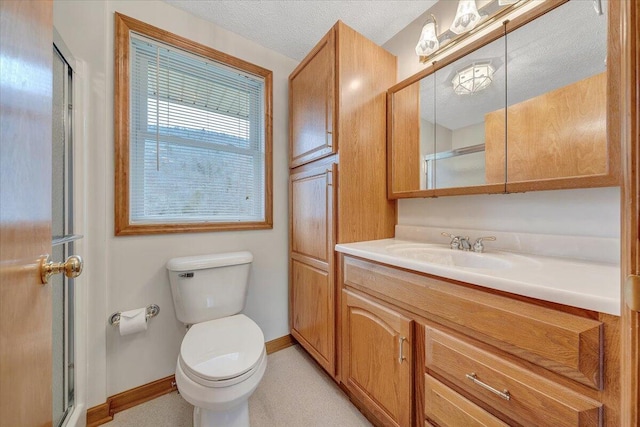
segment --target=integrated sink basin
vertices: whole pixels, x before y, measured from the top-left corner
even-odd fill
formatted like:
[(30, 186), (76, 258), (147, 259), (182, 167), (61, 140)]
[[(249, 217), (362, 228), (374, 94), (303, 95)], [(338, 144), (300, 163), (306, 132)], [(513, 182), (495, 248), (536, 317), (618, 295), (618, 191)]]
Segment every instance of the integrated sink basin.
[[(587, 262), (576, 259), (512, 252), (495, 249), (494, 244), (490, 244), (483, 253), (451, 249), (449, 244), (410, 240), (403, 240), (394, 238), (335, 245), (337, 250), (343, 254), (438, 277), (538, 299), (612, 314), (619, 315), (620, 305), (619, 266), (594, 262)], [(550, 245), (558, 241), (551, 239)]]
[(428, 244), (399, 244), (387, 246), (387, 251), (392, 254), (424, 262), (446, 266), (487, 270), (506, 269), (513, 268), (514, 263), (508, 259), (508, 254), (501, 255), (496, 254), (468, 252), (451, 249), (442, 245)]

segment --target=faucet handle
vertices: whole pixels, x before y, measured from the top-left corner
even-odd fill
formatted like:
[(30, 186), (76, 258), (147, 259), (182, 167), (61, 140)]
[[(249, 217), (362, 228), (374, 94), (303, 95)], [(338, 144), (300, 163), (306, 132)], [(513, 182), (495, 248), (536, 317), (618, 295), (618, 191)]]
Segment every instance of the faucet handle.
[(497, 237), (491, 236), (487, 236), (485, 237), (481, 237), (477, 238), (473, 246), (473, 248), (474, 252), (478, 252), (480, 253), (484, 251), (484, 245), (481, 243), (485, 240), (490, 241), (495, 241)]
[(451, 249), (461, 249), (460, 245), (461, 237), (446, 232), (442, 232), (441, 235), (447, 237), (451, 238), (450, 245)]

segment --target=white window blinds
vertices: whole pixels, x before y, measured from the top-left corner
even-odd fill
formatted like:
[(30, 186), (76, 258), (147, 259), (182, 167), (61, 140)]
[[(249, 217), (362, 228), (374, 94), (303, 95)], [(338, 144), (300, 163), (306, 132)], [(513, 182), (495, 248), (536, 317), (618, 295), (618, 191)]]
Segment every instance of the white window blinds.
[(252, 222), (265, 220), (265, 84), (264, 79), (132, 33), (130, 51), (130, 220), (131, 224), (218, 222)]

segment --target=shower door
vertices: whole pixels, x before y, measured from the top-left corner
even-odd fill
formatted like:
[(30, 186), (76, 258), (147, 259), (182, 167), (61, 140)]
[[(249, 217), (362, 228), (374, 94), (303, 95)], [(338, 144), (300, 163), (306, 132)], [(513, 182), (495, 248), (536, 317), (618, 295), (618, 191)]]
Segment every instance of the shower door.
[[(53, 80), (52, 169), (52, 262), (63, 262), (69, 255), (74, 253), (74, 241), (82, 237), (74, 234), (73, 219), (73, 153), (72, 148), (73, 138), (73, 110), (72, 106), (73, 82), (73, 71), (61, 52), (67, 52), (54, 38), (53, 55)], [(63, 426), (67, 417), (72, 411), (74, 404), (74, 307), (74, 281), (61, 273), (50, 278), (52, 297), (52, 354), (53, 364), (52, 369), (53, 427)]]

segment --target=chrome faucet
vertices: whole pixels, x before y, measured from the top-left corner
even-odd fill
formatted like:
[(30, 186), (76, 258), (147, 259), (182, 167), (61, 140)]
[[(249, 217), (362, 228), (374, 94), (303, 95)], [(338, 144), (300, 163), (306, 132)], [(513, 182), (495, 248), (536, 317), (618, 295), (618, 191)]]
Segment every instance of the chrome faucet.
[(468, 236), (464, 237), (451, 234), (450, 233), (442, 232), (441, 235), (451, 238), (450, 245), (451, 249), (458, 250), (468, 251), (473, 250), (474, 252), (481, 253), (484, 251), (483, 241), (494, 241), (497, 239), (493, 236), (490, 236), (477, 238), (474, 244), (472, 246)]
[(449, 233), (443, 232), (442, 231), (441, 235), (446, 237), (450, 237), (451, 238), (450, 245), (451, 249), (457, 250), (461, 249), (460, 244), (460, 236), (456, 236)]
[(460, 240), (460, 250), (467, 251), (471, 250), (471, 245), (469, 241), (469, 237), (468, 236), (466, 237), (461, 237)]

